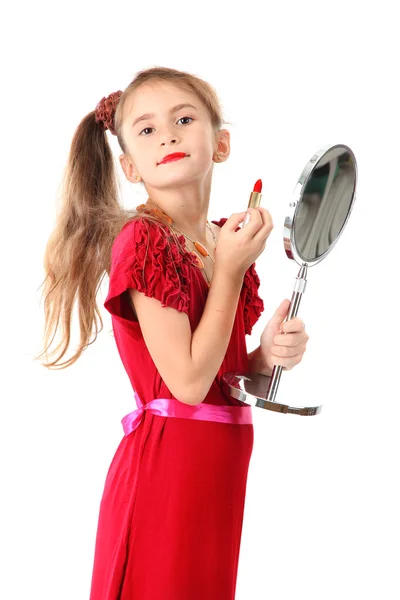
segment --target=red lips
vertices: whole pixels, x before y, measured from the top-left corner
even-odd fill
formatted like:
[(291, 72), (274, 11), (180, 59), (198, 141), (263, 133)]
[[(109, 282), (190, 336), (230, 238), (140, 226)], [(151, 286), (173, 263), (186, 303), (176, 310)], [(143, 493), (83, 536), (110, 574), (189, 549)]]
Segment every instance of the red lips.
[(183, 158), (187, 156), (185, 153), (172, 153), (174, 154), (169, 154), (165, 156), (159, 164), (160, 164)]

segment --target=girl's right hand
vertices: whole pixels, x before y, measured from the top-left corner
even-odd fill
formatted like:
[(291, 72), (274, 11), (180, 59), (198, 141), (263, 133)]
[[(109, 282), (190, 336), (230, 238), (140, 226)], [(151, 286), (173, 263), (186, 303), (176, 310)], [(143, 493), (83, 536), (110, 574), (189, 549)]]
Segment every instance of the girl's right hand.
[[(273, 223), (270, 213), (264, 208), (260, 206), (256, 208), (248, 208), (246, 212), (232, 214), (227, 220), (220, 230), (215, 255), (215, 268), (231, 274), (235, 277), (237, 276), (242, 277), (249, 267), (251, 266), (264, 250), (267, 240), (273, 228)], [(247, 224), (238, 231), (235, 231), (239, 225), (244, 219), (247, 212), (250, 212), (250, 219)]]

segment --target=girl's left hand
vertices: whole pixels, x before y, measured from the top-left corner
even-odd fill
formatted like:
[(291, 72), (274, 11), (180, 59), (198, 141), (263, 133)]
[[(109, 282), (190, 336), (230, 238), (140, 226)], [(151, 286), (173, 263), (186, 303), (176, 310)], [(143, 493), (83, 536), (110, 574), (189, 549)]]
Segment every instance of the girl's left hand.
[(290, 370), (301, 361), (304, 354), (309, 337), (305, 330), (305, 326), (303, 321), (297, 317), (283, 323), (288, 313), (290, 305), (290, 300), (286, 299), (280, 305), (275, 313), (267, 324), (261, 336), (260, 342), (261, 348), (261, 356), (266, 366), (272, 370), (275, 365), (280, 365), (286, 370)]

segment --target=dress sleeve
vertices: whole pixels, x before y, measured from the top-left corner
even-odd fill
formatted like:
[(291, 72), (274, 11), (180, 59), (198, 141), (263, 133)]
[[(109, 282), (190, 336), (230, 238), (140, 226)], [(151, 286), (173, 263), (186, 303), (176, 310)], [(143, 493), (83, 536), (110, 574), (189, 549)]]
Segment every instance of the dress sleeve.
[(255, 268), (255, 262), (246, 270), (243, 283), (244, 303), (244, 316), (245, 334), (251, 335), (253, 326), (255, 325), (264, 309), (264, 303), (261, 297), (259, 296), (258, 291), (260, 284), (260, 280)]
[(108, 294), (104, 304), (105, 308), (114, 316), (134, 321), (135, 319), (126, 291), (130, 288), (134, 288), (143, 293), (148, 297), (153, 297), (160, 301), (163, 307), (172, 307), (179, 311), (189, 314), (189, 296), (188, 292), (190, 274), (189, 269), (177, 247), (168, 237), (165, 229), (143, 217), (132, 220), (125, 225), (115, 240), (112, 248), (110, 278)]
[[(258, 293), (258, 291), (260, 284), (260, 280), (255, 268), (255, 262), (247, 270), (244, 276), (242, 292), (244, 301), (244, 306), (243, 313), (244, 317), (245, 333), (246, 334), (250, 335), (253, 327), (264, 310), (264, 303)], [(228, 218), (222, 218), (218, 220), (211, 221), (221, 227), (225, 224)], [(238, 226), (235, 231), (241, 230)]]

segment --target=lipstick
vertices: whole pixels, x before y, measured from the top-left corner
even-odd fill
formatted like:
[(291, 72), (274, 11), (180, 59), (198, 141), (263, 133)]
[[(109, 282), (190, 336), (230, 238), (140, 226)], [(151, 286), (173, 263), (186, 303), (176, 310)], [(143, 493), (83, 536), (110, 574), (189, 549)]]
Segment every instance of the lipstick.
[(166, 163), (183, 158), (187, 156), (185, 153), (180, 153), (182, 152), (178, 153), (175, 153), (167, 155), (162, 159), (159, 164), (163, 164)]
[[(259, 206), (261, 201), (262, 193), (261, 195), (262, 187), (262, 182), (260, 178), (255, 184), (249, 200), (248, 208), (255, 208)], [(250, 219), (250, 215), (248, 212), (245, 216), (242, 227), (243, 227), (247, 224)]]

